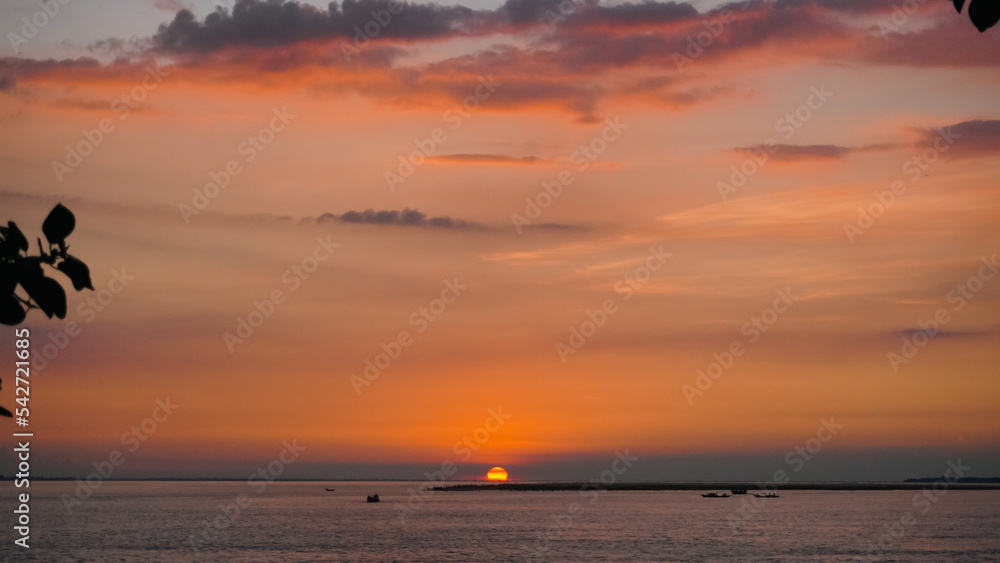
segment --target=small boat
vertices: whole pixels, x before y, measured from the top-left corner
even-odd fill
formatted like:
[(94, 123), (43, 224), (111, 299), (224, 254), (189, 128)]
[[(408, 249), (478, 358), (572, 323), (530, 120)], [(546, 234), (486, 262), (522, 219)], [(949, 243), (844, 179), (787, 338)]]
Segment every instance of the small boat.
[(701, 495), (702, 497), (707, 498), (727, 498), (731, 495), (725, 493), (721, 495), (715, 492), (710, 492), (712, 493), (706, 493)]
[(367, 502), (370, 503), (376, 503), (380, 502), (379, 494), (375, 493), (377, 494), (369, 495), (367, 497)]
[(328, 488), (324, 489), (328, 492), (332, 492), (336, 490), (333, 488)]
[(732, 489), (731, 492), (734, 495), (743, 495), (747, 494), (747, 489)]
[(778, 495), (774, 493), (768, 493), (763, 495), (755, 493), (754, 493), (753, 497), (760, 498), (779, 498), (779, 495)]

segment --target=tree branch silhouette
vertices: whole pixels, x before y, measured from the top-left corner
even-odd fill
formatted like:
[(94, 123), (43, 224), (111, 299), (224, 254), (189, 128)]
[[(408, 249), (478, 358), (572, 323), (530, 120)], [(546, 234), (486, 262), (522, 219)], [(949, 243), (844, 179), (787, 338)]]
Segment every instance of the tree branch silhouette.
[[(54, 316), (63, 319), (67, 311), (67, 294), (58, 281), (46, 276), (43, 264), (58, 270), (70, 279), (75, 290), (93, 289), (89, 269), (84, 262), (69, 254), (65, 240), (75, 229), (75, 217), (71, 211), (59, 203), (49, 214), (43, 223), (42, 230), (48, 242), (48, 251), (38, 237), (39, 256), (28, 256), (29, 242), (14, 221), (9, 221), (6, 227), (0, 226), (0, 324), (15, 326), (23, 322), (31, 309), (41, 309), (50, 319)], [(0, 406), (0, 416), (12, 417), (11, 412)], [(17, 293), (18, 286), (27, 294), (27, 299)]]
[[(968, 12), (971, 20), (980, 32), (984, 32), (995, 25), (1000, 21), (1000, 3), (995, 0), (970, 0)], [(966, 0), (952, 0), (957, 11), (961, 13)]]

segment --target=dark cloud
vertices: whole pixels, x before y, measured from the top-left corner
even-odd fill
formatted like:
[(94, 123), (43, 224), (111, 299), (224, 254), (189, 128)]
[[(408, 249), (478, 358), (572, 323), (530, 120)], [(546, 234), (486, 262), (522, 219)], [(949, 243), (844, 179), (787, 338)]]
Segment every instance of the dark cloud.
[[(592, 1), (585, 2), (581, 0), (508, 0), (497, 10), (509, 22), (513, 24), (533, 23), (546, 20), (546, 14), (549, 14), (549, 21), (554, 24), (558, 23), (560, 18), (564, 18), (563, 12), (570, 15), (579, 9), (582, 4), (593, 4)], [(560, 5), (564, 6), (561, 10)]]
[(128, 39), (112, 38), (96, 41), (86, 46), (88, 52), (106, 55), (118, 59), (124, 59), (141, 58), (149, 49), (152, 45), (152, 41), (148, 38), (141, 39), (136, 37)]
[(661, 23), (698, 17), (697, 9), (686, 3), (649, 1), (606, 7), (593, 0), (508, 0), (495, 11), (475, 10), (461, 6), (445, 6), (381, 0), (346, 0), (340, 5), (332, 1), (326, 11), (292, 0), (239, 0), (230, 12), (220, 7), (200, 22), (189, 9), (180, 9), (170, 23), (161, 25), (153, 40), (159, 49), (171, 52), (207, 52), (234, 45), (261, 47), (271, 47), (324, 38), (353, 38), (364, 32), (363, 38), (389, 38), (416, 39), (462, 34), (480, 34), (519, 25), (545, 23), (553, 27), (564, 25), (621, 25)]
[(332, 1), (326, 11), (294, 1), (272, 0), (239, 0), (230, 13), (220, 8), (199, 22), (190, 10), (180, 10), (171, 23), (161, 25), (154, 39), (158, 48), (172, 52), (207, 52), (234, 45), (260, 47), (271, 47), (324, 38), (352, 38), (368, 28), (368, 34), (361, 37), (422, 38), (468, 32), (489, 22), (489, 14), (464, 7), (415, 4), (385, 0), (345, 0), (342, 5)]
[(962, 158), (994, 154), (1000, 154), (1000, 120), (972, 120), (962, 122), (939, 129), (922, 130), (922, 145), (929, 147), (945, 142), (949, 139), (954, 139), (947, 150), (941, 153), (944, 158)]
[(88, 58), (54, 60), (56, 59), (39, 60), (8, 57), (0, 57), (0, 91), (7, 91), (13, 89), (16, 85), (19, 77), (52, 72), (60, 69), (75, 68), (100, 68), (101, 64), (97, 60)]
[(649, 0), (638, 2), (626, 2), (612, 6), (604, 6), (597, 0), (508, 0), (497, 10), (498, 20), (506, 24), (545, 23), (553, 29), (559, 26), (611, 25), (616, 26), (643, 25), (666, 23), (699, 17), (699, 11), (689, 3), (677, 2), (660, 2)]
[(425, 214), (416, 210), (406, 208), (402, 211), (394, 210), (383, 210), (377, 211), (370, 209), (363, 211), (349, 211), (340, 215), (329, 213), (325, 213), (316, 219), (317, 223), (339, 222), (378, 225), (389, 225), (409, 227), (420, 227), (454, 229), (482, 229), (481, 224), (451, 218), (447, 216), (437, 217), (429, 217)]
[(644, 25), (656, 23), (665, 23), (697, 18), (701, 15), (691, 4), (674, 2), (657, 2), (648, 0), (637, 3), (627, 2), (613, 6), (603, 6), (588, 2), (584, 9), (572, 14), (572, 23), (579, 25), (599, 24), (604, 25)]
[[(853, 14), (866, 14), (891, 12), (892, 8), (900, 4), (897, 0), (815, 0), (814, 4), (828, 10)], [(786, 4), (801, 4), (804, 2), (798, 1), (798, 2), (783, 0)], [(757, 5), (761, 2), (755, 2)]]

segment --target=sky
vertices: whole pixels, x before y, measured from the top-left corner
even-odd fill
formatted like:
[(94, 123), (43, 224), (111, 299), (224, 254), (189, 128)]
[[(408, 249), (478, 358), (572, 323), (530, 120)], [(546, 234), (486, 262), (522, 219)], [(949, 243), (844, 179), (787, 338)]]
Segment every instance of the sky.
[[(594, 478), (621, 456), (635, 457), (622, 480), (770, 479), (780, 470), (797, 480), (879, 480), (940, 475), (957, 459), (979, 477), (1000, 475), (1000, 280), (999, 276), (1000, 36), (995, 28), (982, 34), (948, 2), (822, 0), (674, 3), (527, 1), (399, 4), (373, 0), (329, 4), (245, 0), (212, 16), (212, 1), (69, 2), (50, 17), (37, 2), (13, 1), (0, 6), (0, 123), (0, 220), (13, 221), (34, 241), (49, 210), (63, 202), (77, 217), (71, 252), (89, 265), (95, 290), (69, 291), (68, 315), (60, 321), (31, 310), (33, 471), (47, 477), (82, 477), (115, 452), (123, 453), (115, 477), (241, 477), (275, 459), (288, 442), (305, 449), (282, 477), (416, 479), (454, 463), (451, 479), (481, 479), (490, 467), (503, 466), (517, 480)], [(14, 378), (5, 377), (0, 404), (13, 408)], [(15, 328), (8, 328), (0, 353), (13, 357)], [(8, 474), (15, 459), (5, 447), (0, 462)]]

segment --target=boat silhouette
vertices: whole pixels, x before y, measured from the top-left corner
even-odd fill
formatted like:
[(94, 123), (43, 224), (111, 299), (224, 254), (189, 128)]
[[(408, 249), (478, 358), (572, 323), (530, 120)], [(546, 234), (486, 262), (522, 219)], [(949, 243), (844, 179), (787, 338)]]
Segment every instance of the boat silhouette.
[(367, 502), (370, 503), (375, 503), (380, 502), (380, 500), (379, 496), (376, 492), (375, 494), (367, 496)]
[(721, 495), (715, 492), (709, 492), (711, 493), (706, 493), (701, 495), (702, 497), (707, 498), (727, 498), (731, 495), (725, 493), (721, 494)]

